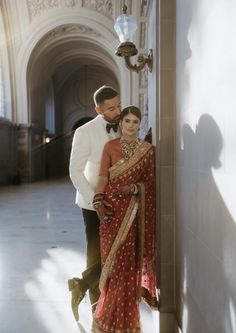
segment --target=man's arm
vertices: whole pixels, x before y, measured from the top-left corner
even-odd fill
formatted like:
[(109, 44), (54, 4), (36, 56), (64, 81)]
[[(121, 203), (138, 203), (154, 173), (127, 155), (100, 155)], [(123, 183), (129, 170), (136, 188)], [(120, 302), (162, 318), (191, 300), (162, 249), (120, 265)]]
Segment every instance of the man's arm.
[(85, 167), (89, 157), (91, 150), (90, 152), (89, 136), (87, 131), (81, 131), (80, 129), (75, 132), (73, 139), (71, 152), (69, 169), (70, 175), (71, 180), (74, 186), (82, 195), (85, 201), (89, 202), (94, 195), (94, 191), (93, 191), (84, 174)]

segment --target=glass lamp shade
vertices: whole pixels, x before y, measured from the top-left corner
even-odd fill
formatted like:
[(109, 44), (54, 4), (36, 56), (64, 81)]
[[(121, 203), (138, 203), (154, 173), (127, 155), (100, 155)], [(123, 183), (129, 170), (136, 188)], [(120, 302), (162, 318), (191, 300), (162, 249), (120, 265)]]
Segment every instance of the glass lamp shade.
[(117, 17), (114, 27), (115, 30), (118, 36), (121, 43), (126, 42), (132, 42), (132, 38), (137, 29), (137, 25), (136, 21), (134, 17), (126, 14), (121, 14), (121, 15)]

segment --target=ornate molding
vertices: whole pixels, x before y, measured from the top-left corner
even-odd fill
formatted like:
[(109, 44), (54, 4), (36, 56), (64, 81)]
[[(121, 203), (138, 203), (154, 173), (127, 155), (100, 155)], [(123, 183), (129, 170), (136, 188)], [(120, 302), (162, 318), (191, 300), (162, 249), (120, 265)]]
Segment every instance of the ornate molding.
[(144, 89), (142, 88), (147, 88), (148, 86), (148, 75), (149, 71), (147, 67), (147, 65), (144, 69), (139, 72), (139, 88)]
[(82, 0), (82, 7), (89, 8), (87, 9), (93, 10), (102, 14), (108, 17), (112, 18), (113, 14), (113, 1), (111, 0)]
[(29, 15), (31, 20), (37, 16), (41, 15), (42, 13), (51, 9), (61, 9), (65, 8), (69, 9), (73, 9), (77, 7), (80, 8), (87, 8), (94, 11), (98, 12), (110, 18), (112, 18), (113, 12), (113, 0), (27, 0), (27, 4)]
[(139, 107), (141, 111), (142, 115), (143, 116), (147, 116), (148, 114), (148, 105), (147, 94), (146, 92), (144, 93), (140, 93), (139, 96)]
[(140, 48), (142, 49), (146, 49), (147, 39), (147, 23), (145, 22), (141, 22), (140, 25)]
[(91, 28), (88, 27), (80, 24), (71, 24), (69, 25), (63, 25), (58, 27), (47, 33), (44, 39), (45, 40), (50, 40), (56, 38), (54, 37), (58, 37), (68, 35), (86, 34), (86, 36), (90, 35), (90, 36), (98, 38), (102, 35)]
[(59, 0), (27, 0), (27, 5), (29, 13), (30, 19), (34, 18), (34, 17), (39, 15), (44, 11), (54, 8), (59, 8)]
[(140, 126), (140, 137), (143, 139), (146, 134), (148, 130), (148, 104), (147, 93), (140, 93), (139, 96), (139, 107), (141, 111), (142, 115), (142, 120)]
[(141, 16), (145, 16), (146, 17), (147, 15), (148, 7), (150, 3), (150, 1), (148, 0), (141, 0)]

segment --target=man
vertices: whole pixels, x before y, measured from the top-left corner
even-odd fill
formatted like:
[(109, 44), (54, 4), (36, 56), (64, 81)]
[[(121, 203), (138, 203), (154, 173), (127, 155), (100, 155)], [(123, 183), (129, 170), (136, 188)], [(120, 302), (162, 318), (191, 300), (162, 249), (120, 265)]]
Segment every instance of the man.
[(76, 203), (82, 210), (85, 227), (87, 246), (87, 268), (82, 274), (82, 278), (74, 278), (69, 280), (69, 290), (72, 291), (72, 308), (76, 321), (79, 321), (78, 306), (84, 297), (87, 290), (89, 290), (90, 300), (93, 312), (95, 310), (96, 304), (99, 297), (99, 289), (98, 287), (101, 269), (100, 262), (99, 220), (97, 214), (92, 205), (94, 195), (94, 191), (97, 184), (102, 153), (105, 143), (120, 136), (120, 130), (118, 124), (121, 110), (120, 103), (120, 99), (117, 91), (113, 88), (109, 86), (101, 86), (94, 94), (95, 111), (99, 114), (95, 118), (84, 125), (78, 128), (75, 132), (73, 140), (70, 161), (70, 177), (73, 184), (76, 189)]

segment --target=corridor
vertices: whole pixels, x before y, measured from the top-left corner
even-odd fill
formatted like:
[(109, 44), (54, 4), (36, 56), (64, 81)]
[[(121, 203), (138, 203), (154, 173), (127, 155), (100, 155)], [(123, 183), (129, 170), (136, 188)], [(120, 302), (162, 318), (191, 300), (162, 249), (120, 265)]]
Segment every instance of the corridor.
[[(81, 320), (79, 327), (74, 321), (70, 307), (70, 294), (67, 288), (67, 279), (77, 275), (85, 268), (85, 243), (83, 225), (80, 209), (74, 203), (75, 191), (69, 179), (61, 179), (56, 181), (41, 182), (0, 188), (0, 310), (0, 333), (16, 333), (20, 332), (27, 333), (73, 333), (77, 332), (86, 333), (91, 331), (91, 316), (88, 297), (80, 304), (80, 316)], [(141, 310), (143, 333), (150, 333), (159, 332), (158, 325), (158, 312), (152, 312), (143, 304)]]

